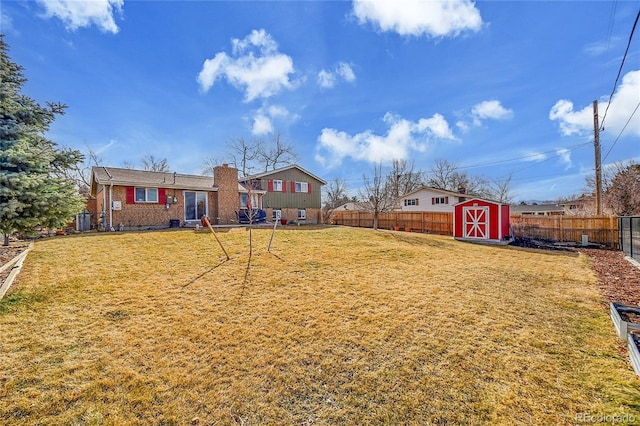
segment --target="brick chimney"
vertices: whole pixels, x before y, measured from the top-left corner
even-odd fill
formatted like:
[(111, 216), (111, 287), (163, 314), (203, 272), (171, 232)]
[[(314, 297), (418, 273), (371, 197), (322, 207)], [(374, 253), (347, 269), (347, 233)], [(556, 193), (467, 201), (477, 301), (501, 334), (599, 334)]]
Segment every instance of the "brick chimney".
[(461, 194), (466, 194), (466, 188), (462, 185), (458, 187), (458, 193)]
[(240, 197), (238, 189), (238, 169), (231, 167), (227, 164), (214, 167), (214, 186), (218, 188), (217, 197), (217, 211), (213, 220), (220, 224), (230, 224), (236, 221), (236, 212), (240, 207)]

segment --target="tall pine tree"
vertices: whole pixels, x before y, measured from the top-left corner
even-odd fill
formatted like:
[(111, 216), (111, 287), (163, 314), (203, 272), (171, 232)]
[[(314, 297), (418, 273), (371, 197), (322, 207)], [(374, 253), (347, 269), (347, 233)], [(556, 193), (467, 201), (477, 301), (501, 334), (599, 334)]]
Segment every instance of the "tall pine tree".
[(73, 215), (81, 211), (84, 205), (84, 200), (79, 194), (73, 182), (64, 176), (64, 171), (82, 161), (82, 154), (78, 151), (60, 148), (56, 143), (46, 138), (45, 133), (57, 115), (63, 114), (66, 106), (58, 103), (49, 103), (44, 107), (21, 93), (23, 84), (27, 81), (23, 74), (23, 67), (11, 61), (8, 55), (8, 47), (4, 40), (4, 36), (0, 35), (0, 57), (1, 61), (0, 78), (0, 230), (4, 235), (4, 246), (9, 244), (9, 235), (15, 231), (29, 235), (37, 225), (49, 228), (62, 227), (72, 219)]

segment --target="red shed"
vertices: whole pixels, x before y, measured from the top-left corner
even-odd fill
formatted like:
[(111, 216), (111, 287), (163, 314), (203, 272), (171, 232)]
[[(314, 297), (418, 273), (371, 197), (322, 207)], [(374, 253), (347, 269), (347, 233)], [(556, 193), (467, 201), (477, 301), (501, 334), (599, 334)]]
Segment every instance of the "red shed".
[(510, 205), (477, 198), (473, 198), (456, 204), (454, 207), (454, 238), (475, 241), (498, 242), (505, 242), (510, 239)]

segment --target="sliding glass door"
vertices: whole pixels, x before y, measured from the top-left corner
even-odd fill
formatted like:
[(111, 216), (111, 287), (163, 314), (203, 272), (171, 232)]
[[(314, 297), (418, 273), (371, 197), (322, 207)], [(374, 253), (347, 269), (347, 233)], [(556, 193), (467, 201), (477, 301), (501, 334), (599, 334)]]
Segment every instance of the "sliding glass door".
[(199, 192), (185, 191), (184, 195), (185, 199), (185, 220), (188, 221), (200, 220), (203, 216), (208, 214), (207, 196), (207, 192)]

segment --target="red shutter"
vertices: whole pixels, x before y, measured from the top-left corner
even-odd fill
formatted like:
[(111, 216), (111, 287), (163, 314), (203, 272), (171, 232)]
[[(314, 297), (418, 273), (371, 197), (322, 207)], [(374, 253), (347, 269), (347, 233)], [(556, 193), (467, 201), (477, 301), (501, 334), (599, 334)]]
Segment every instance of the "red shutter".
[(295, 182), (296, 181), (291, 181), (291, 192), (294, 193), (295, 193), (295, 187), (296, 189)]
[(432, 197), (432, 205), (436, 204), (435, 203), (435, 197)]
[(416, 199), (416, 204), (414, 205), (418, 206), (419, 204), (419, 199)]
[(135, 201), (135, 191), (134, 187), (126, 187), (126, 203), (129, 204), (133, 204)]
[(166, 189), (162, 188), (161, 188), (159, 189), (158, 190), (158, 204), (165, 204), (166, 202)]
[(273, 192), (273, 180), (269, 180), (268, 183), (268, 190), (269, 192)]
[(448, 200), (448, 196), (446, 197), (445, 198), (445, 204), (449, 204)]
[(286, 181), (284, 180), (282, 180), (282, 192), (286, 192)]
[(312, 192), (311, 183), (308, 183), (308, 193), (311, 193)]

